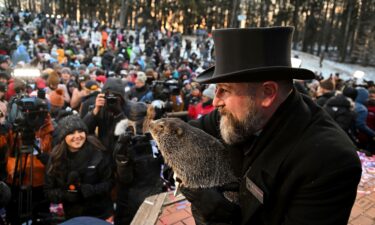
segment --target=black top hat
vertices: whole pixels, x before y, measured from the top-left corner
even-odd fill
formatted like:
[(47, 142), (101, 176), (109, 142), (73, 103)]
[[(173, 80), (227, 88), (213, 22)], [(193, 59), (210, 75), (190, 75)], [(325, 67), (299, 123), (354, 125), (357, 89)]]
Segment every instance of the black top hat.
[(215, 48), (216, 66), (210, 68), (203, 72), (197, 77), (197, 81), (203, 83), (238, 82), (249, 82), (267, 80), (302, 79), (314, 79), (315, 75), (312, 71), (300, 68), (292, 68), (291, 63), (291, 46), (294, 27), (271, 27), (269, 28), (219, 29), (214, 31), (213, 36)]

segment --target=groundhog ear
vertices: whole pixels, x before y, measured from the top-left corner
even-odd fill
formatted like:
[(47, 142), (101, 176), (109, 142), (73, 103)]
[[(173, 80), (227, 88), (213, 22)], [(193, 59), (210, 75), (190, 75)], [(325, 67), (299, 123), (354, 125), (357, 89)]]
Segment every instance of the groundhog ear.
[(177, 131), (177, 135), (180, 136), (183, 134), (183, 129), (182, 128), (178, 128)]

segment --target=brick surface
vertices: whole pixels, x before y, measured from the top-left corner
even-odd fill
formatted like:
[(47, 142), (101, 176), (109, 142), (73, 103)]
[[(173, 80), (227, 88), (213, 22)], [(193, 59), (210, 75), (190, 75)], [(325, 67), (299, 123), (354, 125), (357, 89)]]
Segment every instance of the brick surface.
[(371, 200), (366, 197), (364, 198), (362, 198), (355, 203), (355, 204), (364, 209), (368, 209), (372, 207), (374, 204)]
[(364, 213), (370, 218), (374, 220), (375, 223), (375, 208), (371, 208)]
[(350, 222), (354, 225), (374, 225), (375, 220), (374, 222), (374, 220), (362, 215), (360, 216), (354, 220)]
[(350, 218), (351, 218), (350, 220), (354, 219), (363, 213), (364, 210), (358, 206), (356, 205), (354, 205), (351, 212)]
[(165, 224), (173, 224), (183, 220), (191, 216), (191, 215), (184, 210), (179, 210), (181, 211), (176, 211), (175, 213), (171, 213), (171, 214), (160, 218), (160, 221)]

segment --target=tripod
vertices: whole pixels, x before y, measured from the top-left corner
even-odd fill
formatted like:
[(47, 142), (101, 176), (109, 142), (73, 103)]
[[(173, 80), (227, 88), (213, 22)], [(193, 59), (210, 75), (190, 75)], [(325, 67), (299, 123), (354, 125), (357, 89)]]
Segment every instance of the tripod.
[[(26, 222), (27, 225), (32, 218), (33, 204), (33, 196), (32, 189), (33, 185), (34, 155), (34, 149), (40, 150), (35, 144), (35, 135), (33, 131), (27, 130), (18, 131), (15, 136), (15, 141), (13, 147), (13, 151), (15, 158), (15, 164), (11, 186), (12, 192), (14, 197), (12, 200), (12, 209), (11, 217), (8, 216), (8, 220), (11, 220), (11, 224), (20, 224)], [(13, 215), (12, 214), (17, 212), (17, 214)], [(29, 138), (32, 136), (34, 138)]]

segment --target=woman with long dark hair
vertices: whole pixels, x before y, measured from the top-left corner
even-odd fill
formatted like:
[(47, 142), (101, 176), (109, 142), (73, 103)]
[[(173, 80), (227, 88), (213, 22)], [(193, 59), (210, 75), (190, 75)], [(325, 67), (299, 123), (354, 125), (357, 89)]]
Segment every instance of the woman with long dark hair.
[(111, 218), (113, 207), (110, 195), (111, 189), (113, 185), (112, 180), (112, 172), (109, 155), (105, 153), (105, 148), (95, 136), (88, 136), (87, 128), (84, 122), (77, 115), (71, 115), (60, 120), (58, 126), (58, 141), (51, 154), (50, 160), (47, 166), (47, 172), (45, 188), (47, 196), (52, 203), (62, 203), (66, 219), (79, 216), (90, 216), (105, 219)]

